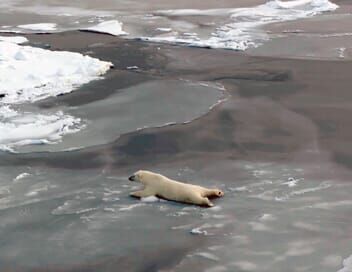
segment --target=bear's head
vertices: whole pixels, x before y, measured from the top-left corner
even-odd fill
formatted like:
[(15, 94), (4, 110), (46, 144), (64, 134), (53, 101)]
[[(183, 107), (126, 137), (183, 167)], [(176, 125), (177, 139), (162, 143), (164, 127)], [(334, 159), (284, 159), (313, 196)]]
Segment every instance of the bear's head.
[(144, 170), (140, 170), (136, 172), (131, 176), (130, 175), (129, 180), (132, 181), (140, 182), (144, 184), (148, 183), (149, 181), (157, 179), (161, 175), (148, 171)]

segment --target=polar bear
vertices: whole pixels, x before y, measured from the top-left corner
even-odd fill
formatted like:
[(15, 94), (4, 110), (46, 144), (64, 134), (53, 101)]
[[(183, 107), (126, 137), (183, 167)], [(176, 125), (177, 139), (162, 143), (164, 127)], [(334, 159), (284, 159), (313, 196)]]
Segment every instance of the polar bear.
[(175, 201), (204, 206), (212, 207), (214, 203), (211, 203), (208, 197), (221, 197), (225, 194), (221, 190), (217, 189), (210, 189), (195, 185), (190, 184), (186, 184), (181, 182), (170, 179), (160, 174), (159, 174), (144, 170), (139, 170), (130, 177), (129, 178), (130, 181), (136, 181), (141, 182), (144, 186), (143, 190), (138, 191), (130, 193), (131, 196), (141, 198), (143, 197), (154, 196), (170, 200)]

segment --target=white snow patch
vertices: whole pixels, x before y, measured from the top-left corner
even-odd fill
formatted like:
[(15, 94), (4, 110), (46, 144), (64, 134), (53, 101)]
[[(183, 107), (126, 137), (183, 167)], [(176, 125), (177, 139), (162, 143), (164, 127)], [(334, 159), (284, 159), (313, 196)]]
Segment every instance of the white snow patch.
[(274, 221), (278, 219), (274, 216), (274, 215), (266, 213), (264, 213), (260, 218), (259, 220), (262, 221)]
[(340, 58), (344, 58), (345, 57), (345, 53), (346, 49), (345, 47), (342, 47), (337, 49), (339, 55), (337, 56)]
[(156, 202), (160, 202), (160, 199), (158, 197), (154, 196), (148, 196), (150, 197), (145, 197), (141, 198), (141, 201), (144, 202), (151, 203)]
[(305, 18), (311, 17), (327, 11), (332, 11), (338, 8), (337, 5), (327, 0), (309, 0), (283, 1), (273, 0), (261, 5), (247, 8), (225, 9), (214, 9), (202, 10), (192, 9), (162, 10), (157, 12), (157, 15), (166, 16), (193, 16), (197, 15), (208, 16), (230, 16), (231, 22), (216, 28), (209, 38), (199, 38), (197, 35), (187, 36), (175, 34), (167, 36), (145, 37), (140, 38), (143, 40), (155, 42), (174, 43), (184, 44), (190, 46), (216, 48), (222, 48), (238, 50), (245, 50), (250, 47), (256, 47), (263, 41), (268, 39), (267, 34), (258, 28), (268, 24)]
[(57, 215), (76, 214), (80, 214), (85, 213), (96, 210), (98, 209), (95, 207), (82, 207), (82, 203), (80, 201), (76, 200), (67, 200), (69, 201), (65, 201), (64, 204), (58, 207), (51, 212), (53, 215)]
[(206, 235), (208, 234), (206, 230), (202, 230), (201, 228), (193, 228), (190, 232), (191, 234), (200, 235)]
[(43, 185), (45, 186), (35, 188), (34, 190), (29, 192), (24, 195), (30, 197), (36, 196), (41, 192), (48, 191), (49, 187), (48, 185)]
[(128, 33), (122, 30), (123, 23), (116, 20), (111, 20), (109, 21), (105, 21), (98, 24), (94, 26), (83, 29), (81, 30), (96, 32), (110, 34), (116, 36), (125, 35), (129, 34)]
[(126, 69), (131, 70), (135, 70), (140, 68), (137, 66), (127, 66)]
[(14, 181), (18, 181), (27, 177), (31, 175), (30, 174), (25, 172), (23, 173), (22, 173), (16, 176), (14, 180)]
[(170, 28), (156, 28), (156, 30), (163, 32), (169, 32), (173, 30)]
[(0, 41), (8, 42), (11, 43), (20, 44), (28, 42), (28, 39), (24, 37), (20, 36), (0, 36)]
[(127, 205), (122, 206), (124, 207), (119, 208), (119, 211), (128, 211), (134, 209), (134, 208), (143, 206), (146, 204), (138, 203), (137, 204)]
[(343, 268), (339, 270), (337, 271), (339, 272), (351, 272), (352, 270), (352, 254), (351, 256), (343, 260), (343, 264), (342, 262)]
[(302, 180), (304, 179), (297, 179), (293, 177), (289, 177), (287, 182), (281, 184), (286, 185), (289, 187), (292, 187), (297, 186), (297, 183)]
[(18, 146), (41, 144), (51, 144), (60, 141), (63, 135), (76, 132), (82, 128), (83, 126), (80, 119), (64, 114), (60, 111), (55, 114), (50, 115), (27, 113), (17, 113), (13, 118), (3, 118), (2, 113), (2, 108), (0, 103), (0, 149), (7, 150), (11, 150)]
[(213, 212), (217, 212), (222, 210), (222, 207), (220, 206), (214, 206), (207, 209)]
[(113, 65), (109, 62), (106, 62), (76, 53), (61, 51), (53, 51), (27, 46), (22, 46), (13, 42), (25, 41), (25, 38), (18, 37), (11, 41), (0, 41), (0, 149), (13, 151), (16, 146), (39, 144), (51, 144), (60, 141), (63, 135), (76, 132), (84, 127), (80, 119), (66, 114), (60, 111), (47, 113), (33, 113), (21, 110), (21, 107), (14, 108), (11, 104), (21, 104), (25, 102), (32, 102), (43, 99), (48, 97), (70, 92), (81, 85), (87, 83), (92, 80), (98, 79)]
[(79, 86), (97, 78), (111, 68), (112, 63), (106, 62), (77, 53), (61, 51), (53, 51), (26, 46), (22, 46), (7, 42), (0, 42), (0, 93), (6, 96), (0, 101), (6, 103), (20, 103), (26, 101), (36, 101), (47, 97), (70, 92)]
[(53, 23), (37, 23), (39, 24), (34, 24), (18, 25), (17, 27), (19, 28), (31, 30), (38, 31), (52, 31), (56, 30), (57, 24)]

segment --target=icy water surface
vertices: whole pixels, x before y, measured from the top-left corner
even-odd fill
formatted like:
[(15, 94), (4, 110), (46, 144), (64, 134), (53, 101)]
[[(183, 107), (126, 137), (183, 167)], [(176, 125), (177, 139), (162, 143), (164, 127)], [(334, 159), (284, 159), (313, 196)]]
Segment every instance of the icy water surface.
[[(8, 134), (0, 130), (0, 235), (0, 271), (184, 271), (231, 272), (254, 271), (274, 272), (331, 271), (352, 272), (351, 220), (352, 192), (350, 129), (351, 104), (350, 80), (351, 62), (343, 58), (351, 51), (345, 39), (335, 35), (348, 32), (349, 14), (342, 8), (347, 1), (308, 0), (286, 1), (120, 1), (11, 1), (0, 2), (0, 27), (3, 32), (40, 33), (44, 35), (28, 35), (27, 45), (16, 45), (27, 39), (1, 37), (0, 64), (4, 71), (0, 78), (0, 121)], [(139, 188), (139, 184), (128, 182), (128, 176), (139, 169), (155, 171), (175, 179), (209, 187), (218, 187), (226, 193), (223, 198), (214, 200), (215, 207), (209, 209), (152, 198), (140, 200), (129, 197), (130, 192)], [(293, 53), (306, 57), (306, 42), (292, 49), (292, 43), (323, 37), (328, 30), (337, 61), (313, 60), (295, 60), (268, 58), (266, 51)], [(87, 29), (107, 20), (119, 37), (76, 31), (60, 33), (67, 30)], [(23, 69), (21, 80), (30, 87), (24, 91), (19, 78), (12, 77), (11, 70), (25, 65), (32, 69)], [(313, 28), (316, 33), (303, 33), (289, 27), (292, 20), (294, 26)], [(259, 52), (266, 57), (253, 57), (235, 51), (250, 49), (251, 53)], [(339, 17), (346, 21), (344, 29), (336, 28)], [(324, 30), (319, 29), (319, 21), (326, 17)], [(53, 60), (49, 58), (49, 49), (57, 51)], [(103, 71), (98, 64), (93, 74), (90, 69), (94, 63), (103, 65)], [(61, 68), (56, 55), (65, 57)], [(274, 41), (290, 41), (290, 46), (285, 46)], [(73, 82), (76, 74), (88, 76)], [(31, 60), (45, 61), (40, 66)], [(6, 89), (4, 82), (16, 87)], [(77, 61), (67, 68), (68, 60)], [(315, 28), (305, 22), (317, 22)], [(52, 32), (57, 34), (45, 35), (41, 32)], [(22, 133), (12, 133), (18, 127)], [(8, 57), (9, 48), (15, 52)], [(50, 76), (54, 81), (45, 82)]]
[[(319, 165), (309, 165), (310, 171), (300, 164), (233, 162), (233, 161), (204, 165), (204, 169), (190, 168), (188, 163), (166, 168), (162, 166), (152, 169), (181, 180), (186, 180), (206, 186), (217, 186), (225, 191), (225, 198), (215, 201), (216, 207), (207, 209), (164, 201), (153, 202), (136, 200), (128, 197), (129, 192), (139, 187), (129, 182), (127, 176), (115, 175), (92, 170), (73, 170), (57, 171), (43, 167), (8, 167), (1, 170), (1, 200), (0, 204), (2, 245), (0, 249), (1, 263), (15, 264), (26, 267), (51, 266), (58, 265), (62, 267), (80, 263), (95, 263), (106, 256), (121, 257), (138, 248), (184, 248), (185, 258), (171, 271), (183, 271), (191, 269), (200, 271), (246, 271), (338, 271), (344, 259), (348, 256), (350, 247), (349, 238), (351, 220), (348, 214), (351, 209), (352, 186), (348, 183), (313, 177), (312, 172), (323, 171)], [(224, 178), (235, 172), (233, 179)], [(197, 248), (187, 253), (192, 244)], [(200, 238), (205, 244), (197, 245)]]

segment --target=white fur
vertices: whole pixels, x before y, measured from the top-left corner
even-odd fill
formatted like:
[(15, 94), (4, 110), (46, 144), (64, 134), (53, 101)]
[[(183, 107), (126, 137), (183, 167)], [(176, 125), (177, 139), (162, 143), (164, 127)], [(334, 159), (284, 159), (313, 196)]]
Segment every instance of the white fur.
[(140, 170), (134, 174), (131, 178), (135, 181), (139, 181), (145, 186), (142, 190), (131, 193), (130, 195), (139, 198), (151, 196), (156, 196), (170, 200), (192, 204), (212, 207), (213, 205), (207, 197), (220, 197), (224, 195), (224, 193), (217, 189), (210, 189), (195, 185), (189, 184), (184, 183), (170, 179), (162, 175), (148, 171)]

